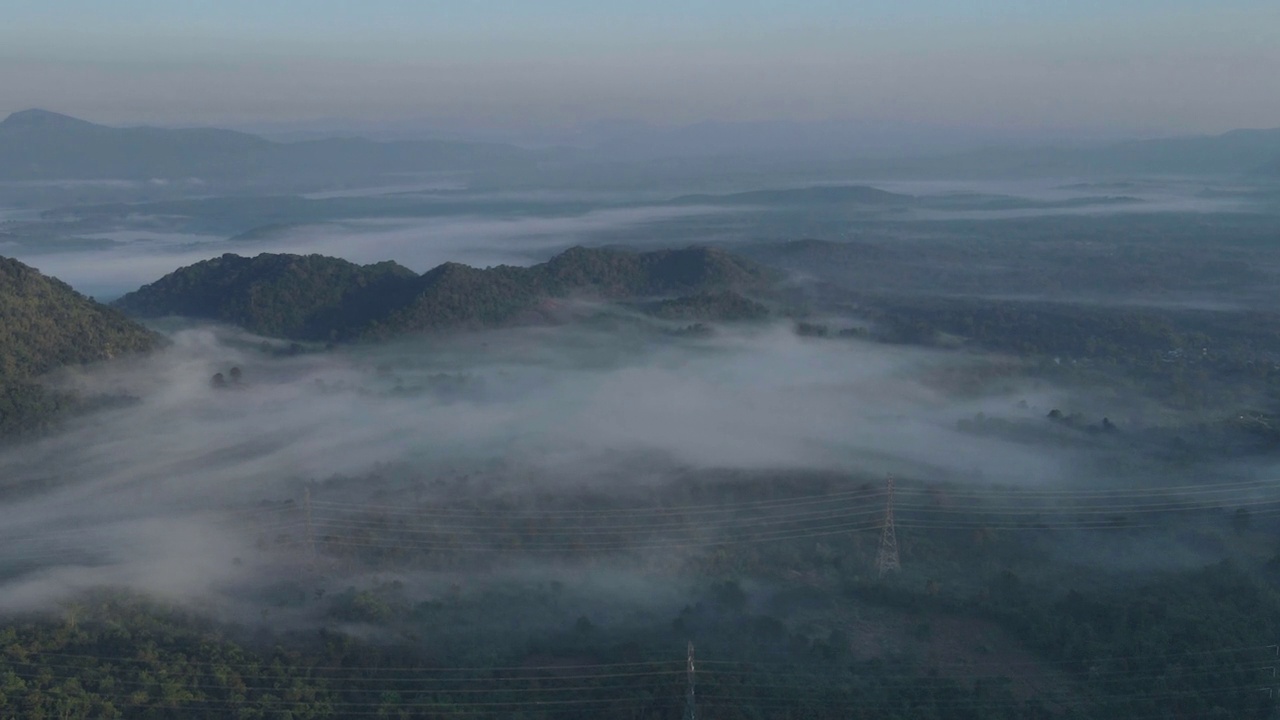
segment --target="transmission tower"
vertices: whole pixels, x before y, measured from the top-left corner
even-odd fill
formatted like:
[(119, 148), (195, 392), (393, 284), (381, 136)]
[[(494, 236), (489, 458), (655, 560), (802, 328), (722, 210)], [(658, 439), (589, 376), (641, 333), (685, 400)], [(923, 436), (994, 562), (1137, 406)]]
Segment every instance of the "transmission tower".
[(317, 559), (313, 526), (312, 519), (311, 490), (309, 486), (304, 489), (304, 502), (305, 544), (307, 552), (307, 560), (309, 569), (313, 568)]
[(684, 720), (696, 720), (695, 701), (695, 673), (694, 650), (694, 644), (690, 641), (687, 648), (687, 687), (686, 704), (684, 714)]
[(880, 544), (876, 560), (876, 565), (879, 576), (883, 577), (887, 572), (900, 570), (899, 554), (894, 522), (894, 478), (890, 475), (887, 480), (886, 507)]

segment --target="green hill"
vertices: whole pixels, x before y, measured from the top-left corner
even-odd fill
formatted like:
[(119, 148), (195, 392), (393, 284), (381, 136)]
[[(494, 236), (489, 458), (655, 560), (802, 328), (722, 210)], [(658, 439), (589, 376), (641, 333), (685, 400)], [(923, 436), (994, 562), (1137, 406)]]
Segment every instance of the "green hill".
[(0, 435), (8, 435), (22, 430), (33, 429), (47, 422), (63, 400), (46, 392), (36, 379), (40, 375), (63, 366), (91, 363), (124, 354), (149, 350), (157, 344), (158, 336), (134, 322), (117, 310), (100, 304), (76, 292), (69, 286), (13, 259), (0, 257)]
[(385, 337), (402, 333), (491, 326), (515, 322), (538, 312), (545, 301), (573, 297), (608, 300), (689, 295), (764, 287), (769, 277), (765, 270), (721, 251), (703, 248), (637, 253), (614, 250), (573, 248), (545, 263), (529, 267), (499, 266), (482, 270), (450, 262), (419, 275), (391, 262), (362, 266), (331, 257), (270, 254), (247, 258), (231, 254), (185, 267), (116, 301), (127, 313), (147, 317), (178, 315), (228, 322), (265, 335), (308, 341), (345, 341)]
[(156, 336), (115, 309), (98, 303), (76, 292), (69, 286), (13, 259), (0, 257), (0, 378), (16, 379), (33, 377), (65, 365), (82, 364), (111, 358), (121, 354), (148, 350), (155, 346)]
[(343, 260), (316, 255), (263, 254), (253, 258), (227, 254), (180, 269), (117, 301), (119, 307), (132, 314), (145, 317), (172, 315), (213, 319), (245, 327), (260, 334), (300, 339), (327, 339), (331, 329), (363, 324), (370, 314), (376, 315), (389, 298), (400, 297), (418, 276), (410, 270), (391, 262), (361, 266)]

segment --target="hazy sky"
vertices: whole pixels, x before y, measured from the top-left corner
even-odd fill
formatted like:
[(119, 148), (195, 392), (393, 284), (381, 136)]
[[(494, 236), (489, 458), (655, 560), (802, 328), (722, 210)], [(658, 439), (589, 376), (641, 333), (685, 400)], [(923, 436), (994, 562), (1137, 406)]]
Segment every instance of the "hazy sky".
[(0, 27), (0, 113), (38, 106), (109, 123), (216, 124), (332, 118), (385, 121), (419, 118), (499, 124), (567, 125), (612, 117), (678, 124), (707, 120), (848, 119), (1026, 130), (1119, 128), (1144, 133), (1206, 132), (1280, 125), (1280, 3), (1275, 0), (1076, 0), (1069, 2), (1010, 0), (367, 0), (363, 2), (328, 0), (6, 0)]

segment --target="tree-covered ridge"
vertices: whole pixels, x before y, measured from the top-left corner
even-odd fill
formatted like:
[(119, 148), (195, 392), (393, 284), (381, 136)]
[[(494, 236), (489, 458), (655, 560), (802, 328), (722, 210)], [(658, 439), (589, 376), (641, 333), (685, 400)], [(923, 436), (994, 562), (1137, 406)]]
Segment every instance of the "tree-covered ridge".
[(83, 364), (112, 358), (118, 355), (149, 350), (158, 343), (158, 337), (117, 310), (100, 304), (76, 292), (69, 286), (13, 259), (0, 257), (0, 436), (42, 429), (72, 400), (49, 391), (32, 378), (63, 366)]
[(262, 254), (252, 259), (229, 254), (180, 269), (118, 300), (118, 307), (138, 316), (180, 315), (229, 322), (263, 334), (299, 340), (324, 341), (384, 337), (399, 333), (488, 326), (519, 320), (523, 314), (536, 313), (545, 301), (573, 296), (612, 300), (640, 297), (684, 295), (763, 287), (770, 276), (763, 269), (718, 250), (699, 248), (642, 253), (578, 247), (533, 267), (502, 266), (480, 269), (449, 262), (419, 276), (392, 262), (361, 266), (340, 259), (315, 255)]
[(179, 270), (117, 301), (118, 307), (138, 316), (174, 315), (207, 318), (240, 325), (262, 334), (302, 339), (328, 339), (330, 329), (362, 322), (366, 314), (376, 314), (383, 299), (395, 297), (416, 276), (411, 270), (390, 262), (361, 266), (344, 260), (317, 255), (263, 254), (251, 259), (229, 253)]
[(154, 347), (158, 337), (115, 309), (100, 304), (76, 292), (69, 286), (13, 259), (0, 257), (0, 380), (32, 377), (65, 365), (82, 364), (111, 358), (121, 354), (144, 351)]

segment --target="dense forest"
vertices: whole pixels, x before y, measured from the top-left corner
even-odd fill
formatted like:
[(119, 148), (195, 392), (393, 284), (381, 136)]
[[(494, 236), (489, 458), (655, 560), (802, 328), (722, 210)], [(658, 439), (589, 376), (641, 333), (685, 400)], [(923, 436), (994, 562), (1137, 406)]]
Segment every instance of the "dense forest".
[(80, 295), (67, 285), (15, 260), (0, 257), (0, 437), (45, 428), (73, 398), (46, 389), (36, 378), (60, 367), (86, 364), (153, 349), (160, 341), (160, 337), (127, 318), (123, 313)]
[(1183, 409), (1213, 410), (1231, 406), (1275, 412), (1280, 406), (1280, 354), (1273, 339), (1280, 336), (1280, 319), (1268, 312), (1250, 311), (1226, 314), (1219, 311), (1172, 308), (1132, 308), (1037, 301), (991, 300), (964, 298), (884, 297), (864, 300), (858, 307), (875, 328), (873, 335), (884, 342), (945, 346), (960, 343), (1025, 359), (1047, 376), (1093, 382), (1102, 377), (1123, 378)]
[[(549, 311), (545, 301), (567, 298), (618, 300), (656, 296), (679, 296), (727, 290), (760, 290), (766, 287), (770, 274), (754, 264), (721, 251), (704, 248), (637, 253), (618, 250), (573, 248), (544, 263), (528, 267), (501, 266), (481, 270), (450, 262), (419, 276), (391, 261), (362, 267), (333, 257), (263, 254), (251, 259), (229, 254), (178, 270), (118, 300), (116, 306), (141, 317), (176, 315), (229, 322), (263, 335), (306, 341), (344, 341), (385, 337), (408, 332), (485, 327), (522, 319), (534, 319)], [(720, 298), (716, 304), (704, 298), (683, 300), (692, 315), (706, 318), (720, 308), (732, 316), (758, 315), (761, 308)], [(681, 305), (661, 305), (659, 313), (674, 314)]]
[[(413, 569), (459, 564), (478, 574), (507, 557), (530, 559), (539, 543), (555, 543), (557, 522), (550, 506), (541, 533), (493, 508), (494, 549), (425, 552), (402, 517), (362, 523), (317, 519), (319, 558), (281, 574), (261, 617), (228, 624), (157, 602), (105, 590), (82, 597), (57, 619), (36, 616), (10, 623), (0, 635), (0, 718), (239, 717), (252, 718), (670, 717), (684, 711), (688, 686), (686, 643), (697, 647), (696, 699), (699, 715), (721, 718), (955, 718), (1270, 718), (1280, 602), (1276, 555), (1246, 550), (1274, 536), (1274, 520), (1195, 511), (1147, 513), (1143, 523), (1091, 531), (1088, 511), (1012, 526), (998, 513), (1015, 496), (990, 496), (991, 516), (963, 528), (937, 503), (956, 488), (907, 485), (902, 490), (929, 502), (904, 503), (901, 574), (875, 575), (875, 525), (816, 535), (813, 519), (778, 502), (819, 502), (833, 510), (851, 501), (833, 480), (789, 479), (790, 489), (827, 486), (817, 495), (785, 494), (763, 478), (732, 491), (741, 529), (680, 559), (680, 571), (649, 572), (651, 582), (672, 582), (681, 575), (700, 578), (680, 608), (607, 622), (596, 597), (578, 614), (574, 588), (550, 577), (504, 587), (451, 588), (431, 596), (410, 588)], [(1221, 544), (1235, 559), (1132, 577), (1108, 568), (1061, 560), (1061, 547), (1083, 542), (1082, 552), (1154, 542), (1182, 549), (1190, 535)], [(325, 576), (350, 563), (405, 579), (324, 594)], [(638, 560), (635, 550), (605, 551), (563, 543), (563, 556), (627, 567)], [(714, 482), (672, 488), (654, 509), (712, 494)], [(759, 528), (781, 523), (811, 531), (759, 542)], [(320, 613), (319, 630), (288, 630), (299, 613)], [(884, 498), (871, 488), (857, 504), (875, 506)], [(291, 543), (288, 537), (267, 536), (262, 548)], [(672, 521), (663, 513), (649, 519), (662, 529)], [(573, 504), (605, 513), (614, 504)], [(476, 506), (459, 497), (457, 509)], [(765, 497), (774, 508), (761, 516)]]
[(12, 259), (0, 258), (0, 347), (0, 376), (11, 378), (33, 377), (65, 365), (84, 364), (149, 349), (155, 346), (158, 336), (131, 321), (120, 312), (83, 296), (61, 281), (43, 275), (34, 269)]

